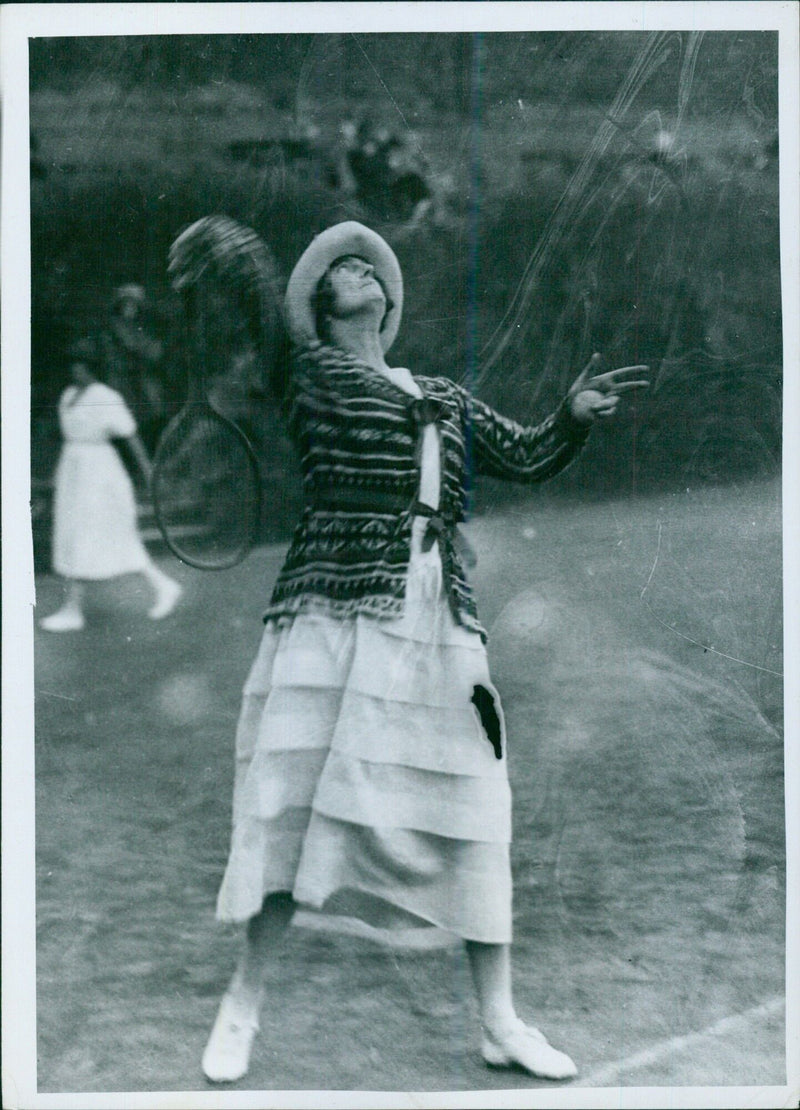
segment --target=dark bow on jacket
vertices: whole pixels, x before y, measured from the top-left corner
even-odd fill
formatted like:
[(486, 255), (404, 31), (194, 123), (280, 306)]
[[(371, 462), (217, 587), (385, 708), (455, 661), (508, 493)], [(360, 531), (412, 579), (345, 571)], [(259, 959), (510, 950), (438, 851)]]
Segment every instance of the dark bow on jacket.
[(445, 409), (443, 402), (427, 397), (411, 400), (409, 410), (412, 421), (418, 430), (441, 419)]

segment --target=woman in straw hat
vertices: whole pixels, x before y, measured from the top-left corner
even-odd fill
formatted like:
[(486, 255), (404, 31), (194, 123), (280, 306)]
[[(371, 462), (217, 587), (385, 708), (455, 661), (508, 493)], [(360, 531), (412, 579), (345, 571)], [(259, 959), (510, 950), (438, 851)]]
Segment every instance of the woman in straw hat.
[(386, 931), (432, 925), (465, 941), (480, 1009), (483, 1058), (493, 1066), (519, 1066), (540, 1077), (563, 1079), (576, 1074), (574, 1063), (516, 1015), (511, 990), (510, 797), (503, 712), (487, 666), (485, 638), (464, 572), (465, 552), (456, 524), (463, 519), (468, 464), (483, 473), (529, 483), (552, 477), (576, 457), (594, 420), (612, 415), (622, 392), (644, 386), (642, 366), (597, 373), (596, 357), (580, 375), (555, 413), (535, 427), (524, 427), (495, 413), (448, 379), (418, 377), (385, 361), (402, 317), (403, 285), (398, 260), (381, 237), (358, 223), (346, 221), (315, 237), (290, 276), (285, 299), (286, 322), (294, 348), (289, 400), (290, 429), (300, 452), (306, 505), (267, 610), (263, 642), (245, 686), (237, 737), (232, 842), (216, 910), (221, 921), (247, 922), (245, 948), (223, 1000), (203, 1058), (204, 1073), (211, 1081), (232, 1081), (245, 1075), (259, 1019), (266, 968), (297, 905), (345, 915)]

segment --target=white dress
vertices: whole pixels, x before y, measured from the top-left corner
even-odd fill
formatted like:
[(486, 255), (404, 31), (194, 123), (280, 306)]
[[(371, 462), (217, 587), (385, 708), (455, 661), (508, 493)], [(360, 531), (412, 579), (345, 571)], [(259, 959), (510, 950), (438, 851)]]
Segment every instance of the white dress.
[[(361, 616), (340, 620), (321, 612), (303, 613), (284, 626), (268, 625), (245, 687), (237, 735), (231, 851), (216, 907), (219, 919), (242, 922), (258, 912), (266, 893), (290, 890), (301, 906), (349, 917), (391, 936), (429, 925), (463, 938), (491, 943), (511, 941), (511, 804), (502, 713), (480, 636), (456, 624), (445, 597), (438, 545), (421, 550), (427, 518), (415, 518), (404, 611), (400, 619), (382, 620)], [(438, 431), (430, 424), (424, 431), (420, 499), (436, 509), (439, 495)], [(498, 759), (470, 698), (477, 683), (493, 693), (502, 729), (502, 757)], [(395, 381), (410, 392), (419, 390), (408, 371), (394, 371)]]
[(134, 419), (120, 394), (101, 383), (95, 382), (84, 388), (69, 386), (59, 400), (59, 422), (64, 442), (55, 473), (53, 552), (53, 570), (69, 578), (99, 580), (142, 570), (150, 560), (138, 533), (135, 496), (132, 483), (116, 449), (110, 441), (111, 437), (129, 437), (137, 431)]

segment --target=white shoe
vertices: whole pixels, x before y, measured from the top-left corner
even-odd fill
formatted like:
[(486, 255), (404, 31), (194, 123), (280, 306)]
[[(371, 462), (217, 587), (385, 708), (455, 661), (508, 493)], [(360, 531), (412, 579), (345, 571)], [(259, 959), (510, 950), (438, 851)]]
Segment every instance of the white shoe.
[(497, 1036), (484, 1032), (481, 1048), (484, 1061), (492, 1067), (519, 1067), (541, 1078), (556, 1079), (566, 1079), (574, 1077), (577, 1073), (576, 1066), (569, 1056), (553, 1048), (539, 1030), (518, 1019), (508, 1030)]
[(85, 621), (82, 613), (72, 609), (62, 609), (39, 621), (39, 626), (44, 630), (53, 632), (78, 631), (84, 629)]
[(234, 1003), (227, 993), (223, 998), (207, 1045), (202, 1058), (202, 1068), (205, 1075), (212, 1082), (233, 1082), (243, 1077), (247, 1072), (252, 1044), (259, 1027), (257, 1017), (248, 1014)]
[(183, 592), (183, 587), (176, 581), (170, 580), (159, 588), (157, 599), (147, 614), (151, 620), (160, 620), (170, 615), (175, 608)]

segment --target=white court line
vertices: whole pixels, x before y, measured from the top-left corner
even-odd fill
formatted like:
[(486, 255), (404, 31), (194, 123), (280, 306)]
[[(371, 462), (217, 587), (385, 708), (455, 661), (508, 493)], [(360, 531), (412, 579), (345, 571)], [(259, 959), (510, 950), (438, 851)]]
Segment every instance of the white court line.
[(625, 1073), (655, 1063), (668, 1056), (695, 1048), (706, 1038), (723, 1036), (738, 1030), (754, 1021), (770, 1017), (784, 1010), (786, 1001), (784, 996), (777, 996), (745, 1012), (729, 1016), (700, 1031), (667, 1039), (624, 1059), (604, 1066), (578, 1079), (573, 1085), (593, 1087), (613, 1086), (618, 1078)]

